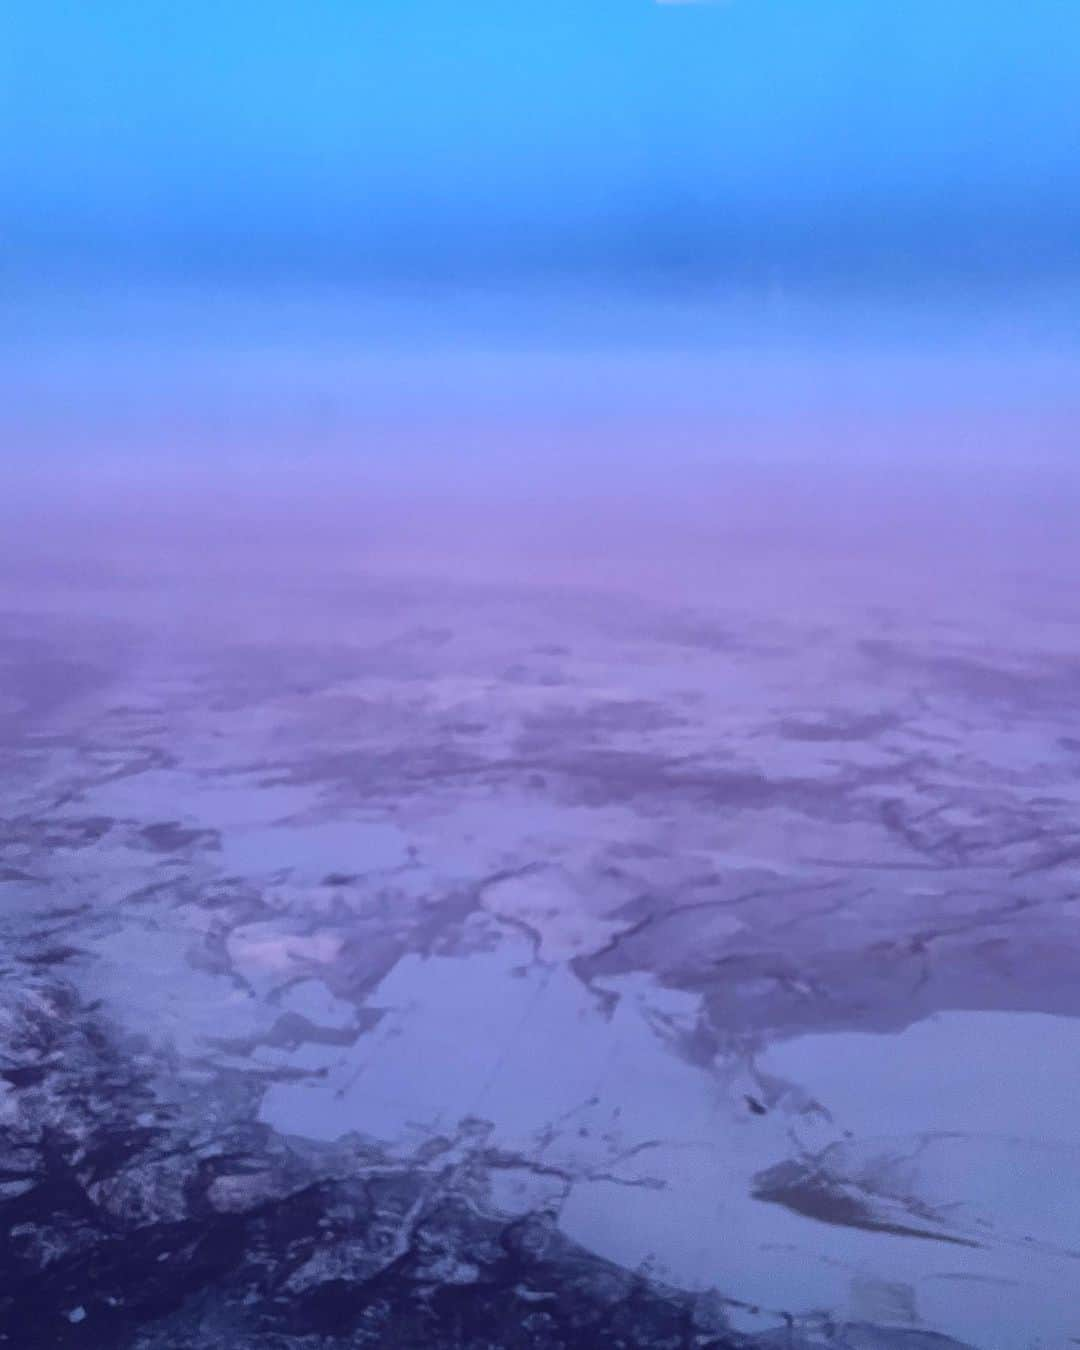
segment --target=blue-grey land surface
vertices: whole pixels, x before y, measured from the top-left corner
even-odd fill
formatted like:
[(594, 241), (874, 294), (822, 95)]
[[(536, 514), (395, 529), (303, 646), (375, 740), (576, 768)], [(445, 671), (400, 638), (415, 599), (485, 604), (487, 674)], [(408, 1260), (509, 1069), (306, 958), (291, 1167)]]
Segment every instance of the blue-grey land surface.
[(0, 637), (0, 1345), (167, 1350), (342, 1350), (346, 1347), (834, 1347), (846, 1350), (1057, 1350), (1080, 1341), (1080, 720), (1075, 615), (1017, 609), (1012, 624), (867, 606), (839, 615), (785, 606), (704, 609), (524, 588), (367, 584), (286, 602), (270, 588), (224, 610), (39, 598), (6, 609)]

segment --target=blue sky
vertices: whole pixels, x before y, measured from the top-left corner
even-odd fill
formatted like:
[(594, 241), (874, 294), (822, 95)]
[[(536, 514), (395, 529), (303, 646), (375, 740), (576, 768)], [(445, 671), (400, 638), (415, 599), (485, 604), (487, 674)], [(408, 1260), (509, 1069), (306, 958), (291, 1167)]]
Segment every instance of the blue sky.
[(603, 0), (8, 0), (0, 9), (0, 447), (36, 502), (43, 492), (133, 500), (174, 473), (199, 477), (190, 510), (205, 509), (233, 474), (246, 494), (367, 474), (402, 496), (553, 497), (723, 499), (725, 474), (779, 465), (817, 502), (824, 477), (863, 472), (883, 502), (906, 490), (933, 502), (946, 471), (961, 502), (977, 480), (1022, 503), (1016, 483), (1073, 475), (1080, 418), (1080, 0), (735, 0), (714, 4)]
[(7, 268), (126, 267), (137, 273), (328, 277), (604, 275), (698, 281), (847, 282), (901, 290), (919, 284), (985, 285), (1073, 276), (1080, 267), (1080, 6), (1073, 0), (736, 0), (721, 4), (657, 4), (643, 0), (173, 0), (6, 0), (0, 55), (4, 239)]

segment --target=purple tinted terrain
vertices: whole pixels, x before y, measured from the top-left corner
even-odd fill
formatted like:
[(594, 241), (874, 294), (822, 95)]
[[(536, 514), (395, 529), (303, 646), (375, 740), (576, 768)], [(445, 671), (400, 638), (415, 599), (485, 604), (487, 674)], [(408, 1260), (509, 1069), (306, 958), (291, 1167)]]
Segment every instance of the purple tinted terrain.
[(127, 586), (30, 570), (5, 599), (2, 645), (0, 1200), (4, 1214), (1, 1344), (156, 1347), (532, 1346), (1059, 1347), (1077, 1335), (1080, 1054), (1077, 614), (1066, 598), (972, 552), (970, 567), (898, 576), (885, 547), (813, 572), (747, 553), (681, 604), (605, 589), (354, 579), (267, 558), (261, 579), (182, 584), (130, 574)]

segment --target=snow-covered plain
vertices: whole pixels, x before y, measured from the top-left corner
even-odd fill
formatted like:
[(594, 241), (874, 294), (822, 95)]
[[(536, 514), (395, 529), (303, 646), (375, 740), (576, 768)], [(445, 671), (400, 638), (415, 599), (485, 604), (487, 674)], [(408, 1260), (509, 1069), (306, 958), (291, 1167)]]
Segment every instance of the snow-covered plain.
[[(981, 1350), (1059, 1350), (1080, 1339), (1080, 939), (1078, 900), (1076, 675), (1067, 622), (1024, 631), (1005, 649), (980, 627), (870, 611), (808, 621), (520, 593), (386, 594), (336, 595), (334, 636), (314, 642), (256, 630), (232, 641), (155, 636), (148, 622), (117, 615), (74, 635), (49, 613), (11, 613), (1, 654), (6, 758), (0, 862), (0, 947), (8, 989), (54, 980), (143, 1073), (140, 1131), (191, 1129), (195, 1155), (225, 1159), (244, 1130), (244, 1166), (215, 1174), (205, 1202), (222, 1214), (257, 1214), (270, 1200), (380, 1169), (432, 1182), (496, 1223), (541, 1216), (578, 1250), (637, 1274), (663, 1298), (708, 1296), (719, 1311), (701, 1345), (974, 1346)], [(175, 1222), (184, 1209), (165, 1162), (134, 1151), (79, 1184), (121, 1224)], [(29, 1143), (5, 1165), (38, 1278), (92, 1240), (52, 1226)], [(77, 1276), (67, 1265), (61, 1344), (90, 1344), (109, 1309)], [(203, 1318), (208, 1290), (236, 1308), (255, 1297), (235, 1271), (167, 1315)], [(358, 1276), (345, 1248), (304, 1265), (303, 1287)], [(35, 670), (62, 682), (68, 664), (80, 669), (71, 697), (34, 709)], [(481, 1267), (445, 1241), (442, 1284), (467, 1287)], [(105, 1096), (94, 1105), (95, 1128), (118, 1130), (128, 1108)], [(175, 1344), (148, 1313), (139, 1345)], [(15, 1020), (0, 1025), (6, 1064), (16, 1053)], [(11, 1115), (24, 1079), (14, 1074), (0, 1104)]]

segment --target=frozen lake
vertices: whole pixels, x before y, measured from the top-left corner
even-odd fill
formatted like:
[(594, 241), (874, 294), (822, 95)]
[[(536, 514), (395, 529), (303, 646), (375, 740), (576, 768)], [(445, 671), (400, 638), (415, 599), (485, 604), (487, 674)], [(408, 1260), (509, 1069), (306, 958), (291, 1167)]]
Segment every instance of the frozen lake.
[[(9, 721), (1, 869), (6, 1152), (0, 1201), (13, 1208), (9, 1262), (29, 1283), (7, 1310), (15, 1318), (57, 1317), (58, 1344), (211, 1344), (257, 1309), (325, 1342), (417, 1316), (432, 1338), (491, 1297), (519, 1323), (608, 1345), (620, 1318), (640, 1345), (1063, 1348), (1080, 1335), (1076, 1272), (1080, 1239), (1080, 983), (1076, 979), (1074, 674), (1066, 626), (996, 649), (980, 627), (853, 612), (807, 619), (459, 589), (442, 598), (383, 589), (333, 600), (333, 641), (170, 637), (166, 648), (144, 642), (130, 612), (73, 637), (48, 613), (18, 617), (25, 638), (0, 651), (21, 716)], [(49, 705), (33, 701), (40, 669), (52, 680)]]

